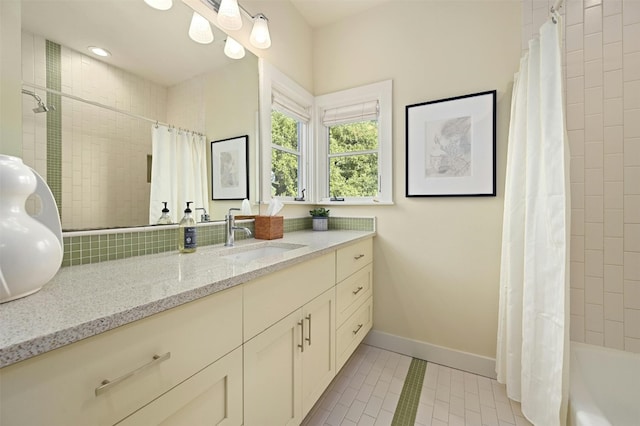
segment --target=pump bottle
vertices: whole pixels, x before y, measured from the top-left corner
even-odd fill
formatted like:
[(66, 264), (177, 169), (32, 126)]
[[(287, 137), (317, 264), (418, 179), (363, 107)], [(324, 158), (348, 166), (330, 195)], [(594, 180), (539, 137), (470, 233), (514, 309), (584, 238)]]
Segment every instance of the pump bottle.
[(159, 225), (161, 225), (172, 224), (172, 220), (170, 216), (169, 215), (169, 210), (167, 207), (168, 202), (163, 202), (164, 206), (162, 210), (162, 214), (157, 223)]
[(196, 223), (192, 216), (192, 211), (189, 205), (193, 203), (192, 201), (186, 203), (187, 207), (184, 211), (184, 216), (179, 223), (178, 250), (183, 253), (190, 253), (195, 252), (197, 247), (196, 238)]

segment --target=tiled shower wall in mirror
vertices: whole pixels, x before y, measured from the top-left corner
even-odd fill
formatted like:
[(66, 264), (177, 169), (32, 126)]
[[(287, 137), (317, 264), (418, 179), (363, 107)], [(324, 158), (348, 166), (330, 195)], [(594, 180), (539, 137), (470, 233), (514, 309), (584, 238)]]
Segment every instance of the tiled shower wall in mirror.
[[(571, 241), (571, 340), (640, 353), (640, 0), (566, 0), (563, 8), (565, 41), (564, 58), (566, 118), (571, 154), (571, 194), (572, 200)], [(549, 8), (555, 1), (523, 0), (523, 51), (527, 49), (527, 43), (549, 15)]]

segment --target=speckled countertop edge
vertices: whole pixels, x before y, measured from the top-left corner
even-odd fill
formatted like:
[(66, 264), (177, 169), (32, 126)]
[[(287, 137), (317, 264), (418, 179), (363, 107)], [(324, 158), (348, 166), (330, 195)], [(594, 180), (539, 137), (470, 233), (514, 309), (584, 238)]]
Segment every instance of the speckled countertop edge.
[[(218, 292), (270, 273), (319, 256), (360, 240), (375, 236), (375, 232), (361, 231), (332, 230), (327, 232), (300, 231), (285, 234), (283, 239), (267, 241), (250, 239), (237, 242), (236, 247), (228, 248), (218, 245), (199, 248), (195, 254), (181, 254), (176, 251), (61, 269), (55, 277), (38, 292), (30, 296), (0, 305), (0, 367), (4, 367), (189, 302)], [(248, 246), (294, 244), (303, 246), (280, 254), (249, 262), (231, 261), (220, 256), (245, 250)]]

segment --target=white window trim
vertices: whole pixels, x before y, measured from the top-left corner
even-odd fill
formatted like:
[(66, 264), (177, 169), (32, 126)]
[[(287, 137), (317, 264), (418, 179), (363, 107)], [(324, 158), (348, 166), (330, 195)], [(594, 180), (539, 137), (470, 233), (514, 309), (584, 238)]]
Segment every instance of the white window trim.
[[(314, 170), (313, 151), (310, 146), (314, 132), (313, 107), (315, 98), (301, 86), (264, 60), (259, 59), (260, 99), (260, 155), (261, 159), (260, 163), (259, 174), (262, 178), (260, 189), (260, 203), (268, 203), (271, 199), (271, 149), (272, 145), (271, 124), (272, 97), (274, 89), (299, 105), (309, 108), (311, 119), (307, 125), (304, 134), (300, 135), (300, 152), (303, 164), (302, 173), (299, 177), (300, 190), (305, 188), (305, 197), (306, 201), (312, 201), (314, 192), (313, 183)], [(293, 197), (277, 197), (281, 200), (294, 202)]]
[[(392, 79), (380, 82), (315, 97), (314, 119), (316, 124), (315, 142), (316, 140), (317, 171), (314, 175), (317, 199), (317, 203), (333, 205), (384, 205), (393, 204), (392, 151)], [(345, 197), (344, 201), (331, 201), (332, 194), (328, 194), (328, 143), (328, 128), (322, 125), (323, 110), (376, 100), (379, 104), (378, 132), (379, 142), (379, 186), (378, 194), (374, 197)]]

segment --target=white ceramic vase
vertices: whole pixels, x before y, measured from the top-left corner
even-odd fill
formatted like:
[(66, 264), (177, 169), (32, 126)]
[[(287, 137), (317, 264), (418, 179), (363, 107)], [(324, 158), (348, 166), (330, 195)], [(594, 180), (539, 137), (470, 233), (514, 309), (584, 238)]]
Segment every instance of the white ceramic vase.
[[(0, 304), (29, 295), (41, 289), (59, 270), (63, 256), (63, 245), (61, 225), (55, 200), (49, 188), (42, 178), (19, 158), (0, 154)], [(40, 199), (41, 211), (37, 216), (30, 216), (25, 209), (27, 198), (33, 193)]]

